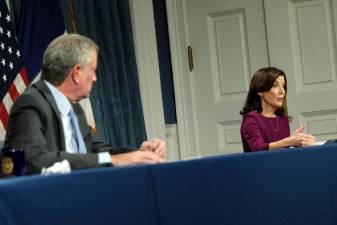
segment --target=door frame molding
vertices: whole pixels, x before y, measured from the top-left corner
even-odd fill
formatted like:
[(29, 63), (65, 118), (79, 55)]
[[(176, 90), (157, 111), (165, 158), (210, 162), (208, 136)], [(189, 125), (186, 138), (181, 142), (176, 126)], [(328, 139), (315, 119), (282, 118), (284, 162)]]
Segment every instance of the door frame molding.
[(130, 9), (132, 20), (136, 59), (139, 77), (139, 81), (142, 103), (145, 124), (148, 138), (153, 138), (155, 137), (165, 139), (165, 124), (163, 108), (162, 98), (158, 57), (157, 50), (156, 38), (154, 21), (152, 0), (130, 0)]
[[(148, 138), (153, 137), (157, 137), (165, 139), (165, 124), (163, 110), (160, 79), (159, 75), (159, 64), (158, 60), (154, 21), (152, 0), (130, 0), (130, 9), (132, 18), (134, 39), (140, 86), (145, 123)], [(186, 25), (186, 21), (183, 16), (187, 14), (184, 0), (166, 0), (166, 4), (169, 36), (172, 66), (176, 108), (179, 152), (180, 159), (196, 157), (200, 156), (196, 146), (199, 146), (196, 134), (195, 111), (193, 105), (191, 82), (190, 78), (192, 73), (189, 72), (186, 49), (187, 49), (188, 43), (185, 33)]]
[(193, 73), (189, 71), (188, 64), (187, 47), (189, 43), (189, 39), (187, 29), (188, 27), (186, 23), (186, 5), (184, 0), (166, 0), (166, 4), (169, 36), (172, 66), (175, 97), (178, 132), (179, 145), (181, 157), (182, 159), (200, 156), (199, 149), (199, 143), (196, 137), (198, 129), (195, 117), (195, 113), (193, 99), (192, 95), (193, 91), (191, 80)]

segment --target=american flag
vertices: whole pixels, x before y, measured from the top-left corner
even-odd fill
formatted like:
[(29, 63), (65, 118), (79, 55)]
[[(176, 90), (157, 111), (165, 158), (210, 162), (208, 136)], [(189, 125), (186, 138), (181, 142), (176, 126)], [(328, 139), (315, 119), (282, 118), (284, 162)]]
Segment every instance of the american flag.
[[(21, 1), (20, 14), (20, 19), (17, 31), (17, 39), (15, 36), (14, 29), (5, 0), (0, 0), (0, 78), (0, 90), (1, 94), (0, 117), (0, 143), (5, 137), (5, 132), (8, 120), (8, 113), (14, 101), (24, 90), (30, 83), (39, 78), (38, 74), (40, 73), (43, 53), (50, 42), (56, 37), (64, 33), (65, 29), (62, 13), (58, 1), (35, 0)], [(90, 101), (88, 99), (82, 106), (86, 113), (90, 125), (95, 127)]]
[(23, 64), (22, 56), (19, 47), (15, 33), (14, 28), (5, 0), (0, 0), (0, 98), (1, 102), (0, 107), (0, 140), (4, 140), (5, 132), (7, 125), (9, 112), (12, 105), (15, 100), (24, 90), (29, 84), (25, 68)]

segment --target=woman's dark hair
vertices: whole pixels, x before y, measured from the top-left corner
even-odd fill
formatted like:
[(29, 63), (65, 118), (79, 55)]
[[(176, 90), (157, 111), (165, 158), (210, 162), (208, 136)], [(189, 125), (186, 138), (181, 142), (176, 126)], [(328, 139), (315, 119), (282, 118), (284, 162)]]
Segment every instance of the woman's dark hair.
[(244, 115), (250, 112), (255, 110), (262, 113), (261, 98), (258, 94), (260, 92), (264, 92), (268, 91), (273, 87), (274, 83), (279, 76), (283, 76), (285, 81), (285, 95), (282, 107), (278, 108), (275, 112), (276, 115), (281, 116), (285, 116), (289, 117), (287, 111), (287, 103), (286, 99), (287, 89), (287, 81), (285, 73), (281, 70), (274, 67), (265, 67), (256, 71), (251, 80), (250, 86), (245, 103), (244, 107), (240, 112), (241, 115)]

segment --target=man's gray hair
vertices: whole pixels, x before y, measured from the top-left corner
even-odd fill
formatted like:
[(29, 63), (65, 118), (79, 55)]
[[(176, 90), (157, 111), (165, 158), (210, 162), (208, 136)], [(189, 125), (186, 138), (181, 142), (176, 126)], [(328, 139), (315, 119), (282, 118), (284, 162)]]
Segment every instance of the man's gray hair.
[(95, 50), (98, 54), (99, 47), (95, 42), (88, 38), (78, 34), (63, 34), (52, 41), (49, 45), (44, 53), (43, 57), (42, 68), (42, 73), (41, 78), (47, 81), (56, 86), (57, 86), (63, 83), (68, 73), (75, 65), (80, 64), (82, 68), (87, 66), (90, 60), (90, 53)]

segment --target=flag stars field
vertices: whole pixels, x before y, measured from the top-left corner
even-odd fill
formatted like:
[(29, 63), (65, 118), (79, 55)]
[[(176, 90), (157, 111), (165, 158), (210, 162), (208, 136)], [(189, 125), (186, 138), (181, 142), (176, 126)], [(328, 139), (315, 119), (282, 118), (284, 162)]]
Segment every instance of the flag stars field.
[(17, 97), (21, 94), (24, 89), (29, 83), (25, 69), (23, 65), (22, 58), (17, 50), (19, 47), (15, 36), (14, 27), (5, 1), (0, 1), (0, 101), (0, 136), (3, 141), (7, 125), (10, 108)]
[(8, 13), (6, 17), (7, 22), (10, 22), (11, 20), (10, 15)]
[[(59, 7), (58, 1), (27, 1), (27, 4), (22, 4), (22, 8), (20, 8), (20, 17), (18, 22), (14, 18), (10, 18), (10, 14), (5, 0), (0, 0), (0, 139), (3, 140), (5, 136), (9, 113), (12, 105), (16, 99), (33, 80), (38, 77), (41, 70), (41, 65), (43, 53), (50, 41), (65, 32), (65, 30), (62, 13)], [(89, 100), (85, 107), (86, 115), (90, 117), (89, 124), (95, 127), (95, 125)], [(17, 22), (18, 26), (15, 33), (13, 21)], [(23, 61), (24, 57), (25, 64), (30, 66), (25, 67)], [(18, 46), (18, 39), (20, 43)]]

